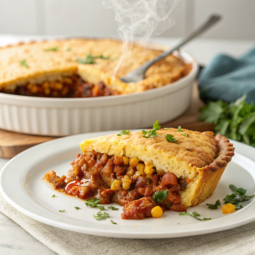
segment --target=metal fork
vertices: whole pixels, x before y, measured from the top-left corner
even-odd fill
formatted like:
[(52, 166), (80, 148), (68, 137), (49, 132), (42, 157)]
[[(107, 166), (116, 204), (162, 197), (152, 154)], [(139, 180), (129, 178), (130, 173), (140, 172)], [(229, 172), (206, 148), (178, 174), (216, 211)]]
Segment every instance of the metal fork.
[(191, 33), (172, 49), (163, 53), (159, 55), (155, 58), (151, 60), (148, 61), (141, 66), (137, 69), (129, 73), (125, 76), (119, 79), (125, 83), (138, 82), (145, 78), (144, 77), (145, 73), (149, 67), (155, 63), (171, 54), (176, 50), (177, 50), (184, 45), (196, 37), (204, 32), (221, 19), (221, 16), (217, 15), (213, 15), (209, 17), (209, 18), (203, 25), (196, 30)]

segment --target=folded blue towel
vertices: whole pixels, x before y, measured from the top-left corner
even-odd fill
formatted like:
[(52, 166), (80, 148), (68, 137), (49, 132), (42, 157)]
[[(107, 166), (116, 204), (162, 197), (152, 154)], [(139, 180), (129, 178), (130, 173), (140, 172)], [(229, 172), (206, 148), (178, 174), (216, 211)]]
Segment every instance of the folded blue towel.
[(233, 58), (229, 56), (223, 54), (216, 56), (208, 66), (203, 69), (199, 77), (198, 81), (200, 94), (200, 98), (204, 101), (215, 100), (222, 100), (228, 102), (234, 102), (239, 98), (246, 94), (246, 98), (245, 101), (250, 104), (251, 102), (255, 102), (255, 48), (243, 56), (238, 59)]

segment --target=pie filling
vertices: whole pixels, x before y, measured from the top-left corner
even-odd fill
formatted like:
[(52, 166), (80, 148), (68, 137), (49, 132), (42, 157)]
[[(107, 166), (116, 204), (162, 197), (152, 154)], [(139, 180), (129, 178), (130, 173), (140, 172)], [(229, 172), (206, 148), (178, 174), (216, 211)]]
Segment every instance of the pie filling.
[[(66, 194), (74, 196), (84, 200), (92, 198), (100, 199), (99, 204), (107, 204), (115, 202), (124, 207), (121, 215), (122, 219), (143, 219), (146, 217), (152, 217), (151, 210), (158, 205), (164, 210), (183, 211), (188, 210), (184, 205), (180, 204), (180, 197), (179, 192), (186, 189), (187, 183), (185, 179), (177, 178), (175, 174), (169, 172), (157, 171), (153, 165), (149, 162), (143, 162), (136, 158), (129, 158), (125, 156), (112, 156), (91, 151), (82, 155), (78, 154), (77, 158), (71, 163), (72, 169), (68, 171), (67, 176), (58, 177), (52, 170), (45, 174), (45, 179), (56, 189), (65, 192)], [(160, 201), (155, 199), (154, 193), (160, 191), (165, 191), (169, 191), (167, 197)]]
[(23, 86), (19, 86), (13, 91), (7, 90), (9, 89), (4, 89), (0, 92), (11, 94), (21, 95), (26, 96), (45, 97), (66, 98), (76, 98), (91, 97), (95, 97), (115, 95), (119, 94), (118, 92), (111, 89), (106, 86), (102, 81), (97, 84), (92, 84), (85, 81), (78, 75), (74, 75), (70, 77), (61, 78), (63, 79), (56, 81), (46, 81), (41, 84), (35, 84), (29, 83)]

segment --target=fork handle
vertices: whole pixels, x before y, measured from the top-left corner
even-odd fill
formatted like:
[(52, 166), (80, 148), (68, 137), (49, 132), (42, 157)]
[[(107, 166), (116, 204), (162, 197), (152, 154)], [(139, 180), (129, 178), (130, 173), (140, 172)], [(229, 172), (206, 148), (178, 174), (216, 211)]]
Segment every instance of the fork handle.
[(163, 59), (174, 52), (176, 50), (177, 50), (184, 45), (194, 38), (201, 34), (221, 19), (221, 16), (217, 15), (213, 15), (209, 17), (209, 18), (205, 23), (196, 30), (187, 36), (178, 44), (173, 48), (170, 50), (163, 53), (159, 55), (155, 58), (143, 64), (140, 68), (144, 69), (144, 74), (150, 66), (162, 59)]

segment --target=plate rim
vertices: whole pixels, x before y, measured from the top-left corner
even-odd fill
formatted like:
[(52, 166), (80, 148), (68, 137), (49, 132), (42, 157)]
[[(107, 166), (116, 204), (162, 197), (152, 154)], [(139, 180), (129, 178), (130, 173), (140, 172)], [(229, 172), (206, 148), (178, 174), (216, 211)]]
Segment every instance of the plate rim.
[[(80, 227), (68, 224), (69, 223), (55, 221), (51, 219), (36, 214), (30, 211), (15, 203), (8, 195), (3, 189), (2, 185), (0, 185), (0, 193), (3, 195), (4, 199), (20, 212), (35, 220), (51, 226), (63, 229), (77, 232), (100, 236), (105, 236), (119, 238), (140, 238), (144, 239), (167, 238), (171, 238), (189, 236), (202, 235), (234, 228), (248, 223), (254, 221), (255, 217), (255, 214), (249, 217), (234, 223), (230, 224), (226, 226), (220, 226), (210, 227), (210, 229), (196, 230), (197, 229), (185, 231), (161, 233), (155, 232), (148, 232), (144, 233), (140, 232), (136, 233), (135, 228), (132, 232), (124, 233), (123, 230), (121, 232), (110, 230), (112, 229), (103, 230), (93, 229), (89, 227), (84, 226)], [(10, 165), (15, 161), (27, 154), (34, 149), (39, 147), (50, 146), (51, 143), (57, 143), (61, 140), (72, 139), (73, 137), (86, 136), (91, 136), (99, 134), (104, 135), (116, 132), (119, 132), (114, 130), (114, 131), (97, 132), (74, 135), (61, 138), (38, 145), (31, 148), (19, 154), (5, 164), (0, 173), (0, 184), (2, 184), (2, 177), (5, 173)], [(254, 162), (254, 159), (250, 157), (252, 155), (245, 155), (246, 150), (255, 150), (253, 147), (235, 141), (229, 140), (235, 144), (236, 150), (237, 153), (249, 159)], [(255, 205), (253, 202), (248, 206)], [(242, 147), (247, 149), (244, 150), (243, 151)], [(132, 131), (138, 131), (137, 129)], [(65, 147), (68, 148), (68, 145)]]

